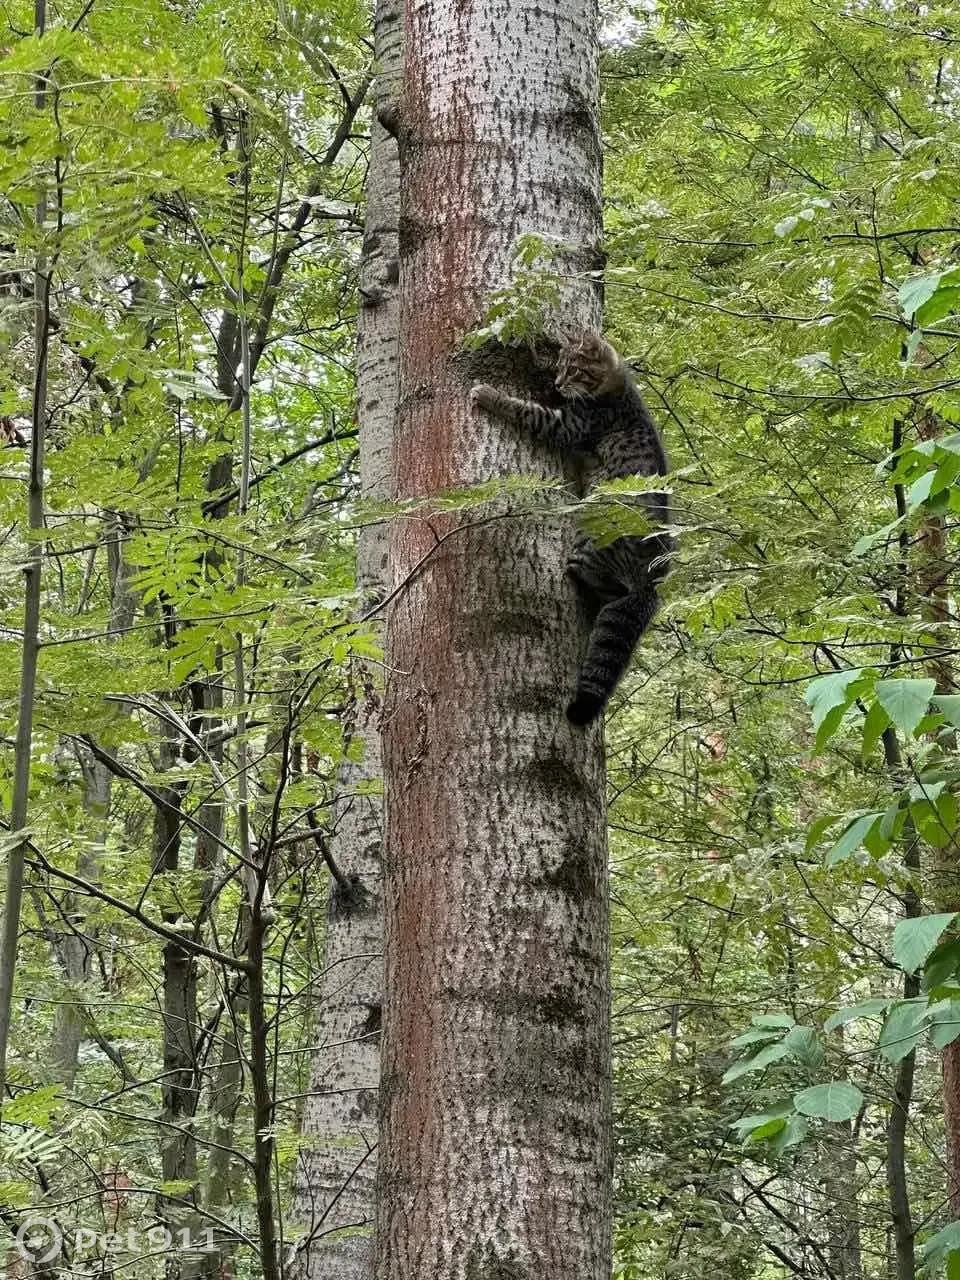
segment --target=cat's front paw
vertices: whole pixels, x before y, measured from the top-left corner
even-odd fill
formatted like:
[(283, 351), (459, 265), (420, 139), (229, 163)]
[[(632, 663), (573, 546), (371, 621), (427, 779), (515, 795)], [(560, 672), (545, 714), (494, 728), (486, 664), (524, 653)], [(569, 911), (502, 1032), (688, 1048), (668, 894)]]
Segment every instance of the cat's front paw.
[(494, 411), (499, 403), (501, 394), (493, 387), (487, 384), (477, 384), (472, 389), (470, 395), (471, 404), (475, 407), (489, 411)]

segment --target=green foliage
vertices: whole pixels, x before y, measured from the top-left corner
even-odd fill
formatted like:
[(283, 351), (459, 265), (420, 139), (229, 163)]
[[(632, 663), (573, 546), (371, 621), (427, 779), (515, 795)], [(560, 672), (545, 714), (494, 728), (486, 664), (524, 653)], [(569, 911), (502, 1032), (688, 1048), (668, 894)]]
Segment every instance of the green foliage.
[(534, 234), (528, 233), (519, 237), (514, 245), (512, 278), (509, 285), (492, 293), (489, 298), (483, 324), (473, 329), (463, 340), (464, 349), (476, 349), (491, 341), (502, 343), (531, 341), (543, 333), (548, 318), (556, 314), (559, 307), (562, 263), (566, 247)]
[[(357, 489), (351, 367), (364, 151), (360, 116), (337, 152), (326, 153), (368, 71), (367, 12), (346, 0), (332, 0), (313, 16), (249, 3), (174, 5), (48, 5), (45, 33), (8, 37), (0, 73), (0, 413), (3, 417), (0, 511), (5, 532), (0, 559), (0, 801), (9, 807), (17, 706), (27, 439), (34, 396), (33, 267), (51, 270), (42, 643), (32, 759), (29, 877), (0, 1153), (0, 1198), (9, 1209), (55, 1200), (61, 1227), (102, 1229), (111, 1211), (103, 1192), (118, 1171), (129, 1191), (111, 1210), (125, 1225), (203, 1202), (221, 1123), (211, 1107), (232, 1023), (246, 1037), (236, 972), (196, 956), (198, 1083), (174, 1116), (169, 1055), (169, 941), (145, 921), (229, 956), (242, 954), (247, 926), (241, 890), (240, 773), (248, 794), (255, 847), (269, 853), (277, 919), (267, 939), (267, 1002), (285, 1050), (276, 1060), (278, 1089), (289, 1096), (305, 1092), (310, 1029), (308, 1004), (290, 990), (309, 990), (319, 968), (326, 881), (306, 877), (311, 851), (283, 840), (311, 812), (324, 825), (338, 765), (349, 751), (357, 697), (373, 697), (379, 650), (368, 628), (354, 621), (353, 506)], [(220, 1225), (245, 1232), (253, 1211), (251, 1100), (238, 1094), (224, 1149), (235, 1148)], [(251, 504), (237, 508), (242, 442), (238, 389), (240, 317), (252, 326)], [(181, 1130), (196, 1134), (193, 1161), (165, 1177)], [(18, 2), (4, 10), (10, 33), (31, 31), (34, 8)], [(165, 1273), (161, 1255), (116, 1260), (146, 1276)], [(278, 1111), (280, 1145), (295, 1142), (296, 1111)], [(183, 814), (172, 836), (157, 797)], [(237, 1249), (236, 1274), (254, 1265), (245, 1244)], [(46, 102), (35, 102), (34, 77), (44, 76)], [(301, 199), (307, 218), (291, 231)], [(223, 814), (221, 845), (210, 831)]]
[[(952, 933), (913, 943), (923, 995), (904, 999), (899, 923), (905, 901), (938, 915), (956, 906), (945, 898), (957, 847), (954, 661), (955, 521), (960, 510), (957, 381), (956, 123), (943, 87), (937, 32), (956, 36), (956, 16), (941, 6), (922, 16), (905, 5), (826, 9), (800, 3), (711, 3), (641, 10), (606, 53), (608, 307), (611, 336), (632, 358), (676, 464), (695, 468), (674, 481), (673, 506), (682, 541), (655, 632), (641, 645), (636, 682), (623, 690), (611, 724), (611, 787), (621, 927), (659, 950), (643, 960), (617, 952), (617, 969), (634, 976), (638, 1047), (619, 1068), (624, 1098), (647, 1064), (646, 1089), (667, 1100), (678, 1072), (687, 1087), (683, 1107), (719, 1164), (717, 1132), (731, 1106), (733, 1134), (750, 1139), (738, 1161), (745, 1183), (726, 1200), (727, 1220), (742, 1229), (736, 1261), (710, 1262), (721, 1275), (845, 1274), (833, 1251), (838, 1232), (856, 1216), (859, 1275), (883, 1280), (889, 1203), (881, 1177), (894, 1076), (909, 1049), (917, 1047), (912, 1112), (931, 1118), (940, 1145), (938, 1051), (952, 1033), (958, 954)], [(640, 1228), (619, 1246), (643, 1275), (699, 1276), (698, 1248), (639, 1213)], [(943, 1225), (942, 1181), (924, 1143), (908, 1128), (906, 1160), (913, 1219)], [(798, 1027), (824, 1026), (821, 1069), (806, 1068), (775, 1028), (757, 1024), (756, 1008), (787, 1009)], [(801, 1126), (795, 1099), (850, 1088), (845, 1120)], [(715, 1241), (710, 1212), (722, 1195), (703, 1163), (684, 1208)], [(639, 1202), (669, 1179), (640, 1166), (630, 1185)], [(705, 1082), (707, 1061), (733, 1077), (720, 1098)], [(662, 1211), (676, 1224), (680, 1197), (673, 1192)], [(635, 920), (666, 920), (657, 939)]]

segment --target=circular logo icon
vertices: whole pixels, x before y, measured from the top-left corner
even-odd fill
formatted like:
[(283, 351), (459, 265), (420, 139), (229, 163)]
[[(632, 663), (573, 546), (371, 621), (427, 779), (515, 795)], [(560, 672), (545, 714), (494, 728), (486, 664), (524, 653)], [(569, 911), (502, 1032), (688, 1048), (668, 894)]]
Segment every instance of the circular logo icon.
[(25, 1220), (18, 1229), (15, 1238), (16, 1248), (24, 1259), (31, 1263), (40, 1264), (51, 1262), (61, 1254), (63, 1243), (63, 1234), (54, 1220), (38, 1216), (34, 1216)]

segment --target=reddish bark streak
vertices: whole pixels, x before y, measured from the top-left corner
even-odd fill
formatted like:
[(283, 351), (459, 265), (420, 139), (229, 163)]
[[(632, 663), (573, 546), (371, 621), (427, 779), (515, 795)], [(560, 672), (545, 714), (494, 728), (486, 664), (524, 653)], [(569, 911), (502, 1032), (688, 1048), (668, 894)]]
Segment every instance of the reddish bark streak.
[[(609, 1275), (608, 1016), (603, 768), (598, 734), (575, 733), (563, 719), (564, 698), (577, 663), (576, 609), (564, 572), (565, 534), (559, 525), (529, 518), (475, 523), (472, 516), (415, 512), (396, 521), (391, 553), (393, 604), (388, 625), (385, 732), (387, 801), (387, 1002), (384, 1019), (378, 1280), (477, 1280), (480, 1276), (596, 1280)], [(595, 46), (584, 34), (596, 18), (591, 6), (559, 0), (549, 15), (523, 0), (434, 0), (429, 5), (406, 0), (406, 68), (401, 120), (403, 183), (401, 218), (401, 395), (394, 458), (397, 496), (422, 500), (449, 487), (511, 473), (535, 455), (500, 426), (470, 411), (459, 349), (464, 334), (481, 320), (488, 291), (506, 283), (515, 238), (531, 229), (592, 251), (597, 241), (597, 145), (588, 120), (569, 116), (571, 84), (596, 97)], [(583, 297), (569, 311), (581, 322), (596, 321), (596, 300)]]
[(948, 1188), (951, 1217), (960, 1220), (960, 1041), (955, 1040), (944, 1049), (942, 1056), (947, 1161), (949, 1184)]

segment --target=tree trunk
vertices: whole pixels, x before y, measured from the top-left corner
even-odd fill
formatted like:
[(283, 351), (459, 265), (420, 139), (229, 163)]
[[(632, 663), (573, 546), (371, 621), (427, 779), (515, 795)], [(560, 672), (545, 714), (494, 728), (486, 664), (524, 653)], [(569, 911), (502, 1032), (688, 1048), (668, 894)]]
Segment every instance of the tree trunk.
[[(69, 1090), (73, 1087), (87, 1012), (83, 986), (89, 975), (95, 940), (87, 933), (85, 898), (72, 893), (65, 896), (63, 911), (72, 928), (55, 939), (55, 951), (73, 998), (58, 1004), (54, 1015), (53, 1054), (55, 1078)], [(103, 762), (82, 751), (77, 754), (84, 784), (83, 807), (94, 827), (95, 835), (91, 845), (82, 847), (78, 857), (77, 874), (93, 884), (100, 880), (102, 854), (107, 841), (113, 779), (113, 774)], [(124, 553), (127, 530), (126, 518), (119, 512), (107, 512), (105, 520), (104, 542), (111, 596), (108, 634), (112, 637), (122, 636), (133, 623), (136, 601), (130, 587), (130, 576)]]
[[(50, 291), (54, 269), (41, 250), (35, 261), (33, 279), (34, 363), (26, 526), (32, 536), (25, 554), (23, 602), (23, 633), (9, 828), (15, 839), (7, 851), (6, 883), (0, 944), (0, 1109), (4, 1100), (14, 984), (19, 947), (19, 931), (28, 838), (26, 834), (33, 744), (33, 721), (40, 642), (41, 591), (45, 495), (45, 449), (48, 411), (47, 394), (47, 372), (50, 329)], [(34, 219), (38, 240), (42, 247), (47, 213), (47, 196), (42, 185), (38, 192)], [(34, 105), (39, 114), (47, 106), (47, 79), (42, 73), (35, 82)], [(46, 30), (46, 0), (34, 0), (34, 31), (39, 37)]]
[[(308, 1230), (298, 1249), (295, 1272), (306, 1280), (366, 1280), (370, 1273), (376, 1157), (382, 987), (382, 801), (371, 787), (382, 779), (380, 734), (381, 700), (367, 676), (359, 700), (355, 734), (362, 742), (362, 759), (343, 762), (332, 812), (331, 857), (351, 883), (333, 885), (327, 922), (326, 957), (309, 1096), (305, 1107), (296, 1201), (298, 1215)], [(398, 304), (397, 289), (399, 166), (396, 142), (373, 116), (361, 278), (357, 358), (361, 485), (365, 498), (384, 502), (392, 496), (392, 439), (396, 400)], [(401, 23), (396, 0), (379, 0), (375, 17), (375, 51), (379, 71), (376, 97), (381, 106), (395, 96), (400, 73)], [(388, 546), (387, 525), (379, 523), (362, 528), (357, 542), (358, 579), (365, 608), (384, 595)]]
[[(918, 527), (916, 541), (916, 583), (920, 615), (942, 647), (927, 650), (928, 673), (936, 680), (939, 693), (955, 693), (957, 688), (950, 656), (953, 651), (953, 633), (956, 621), (951, 612), (951, 581), (954, 565), (947, 543), (946, 523), (941, 515), (927, 514)], [(960, 1220), (960, 1041), (954, 1039), (942, 1052), (943, 1106), (950, 1217)], [(960, 864), (952, 842), (945, 850), (930, 850), (926, 858), (936, 911), (945, 912), (960, 910)], [(943, 434), (944, 424), (936, 414), (925, 410), (918, 416), (917, 433), (921, 441), (935, 440)]]
[[(543, 9), (490, 0), (467, 6), (438, 1), (406, 8), (404, 86), (390, 122), (400, 141), (400, 395), (394, 457), (397, 495), (424, 505), (394, 522), (390, 583), (396, 593), (387, 628), (384, 736), (386, 802), (384, 1026), (375, 1277), (379, 1280), (510, 1278), (596, 1280), (610, 1276), (609, 999), (604, 777), (600, 730), (575, 730), (563, 718), (584, 636), (563, 564), (572, 529), (555, 520), (429, 511), (430, 496), (529, 467), (535, 455), (501, 425), (469, 411), (470, 382), (483, 380), (530, 393), (539, 377), (516, 350), (490, 347), (467, 359), (460, 340), (482, 320), (490, 290), (508, 283), (512, 245), (529, 232), (565, 246), (564, 272), (596, 267), (600, 211), (595, 8), (565, 0)], [(585, 288), (561, 319), (597, 324), (599, 295)], [(539, 463), (558, 475), (558, 464), (540, 453)]]
[[(67, 996), (55, 1008), (52, 1041), (54, 1078), (68, 1090), (73, 1088), (85, 1022), (86, 998), (83, 988), (90, 971), (94, 940), (88, 936), (85, 925), (86, 915), (84, 898), (72, 893), (65, 896), (63, 912), (72, 929), (58, 937), (55, 950), (66, 980)], [(108, 769), (98, 761), (81, 756), (80, 761), (84, 784), (83, 808), (99, 830), (91, 846), (82, 847), (77, 862), (77, 874), (90, 882), (97, 882), (100, 876), (102, 852), (106, 843), (113, 777)]]
[[(915, 1237), (910, 1204), (906, 1162), (906, 1135), (913, 1094), (917, 1050), (913, 1049), (899, 1061), (894, 1078), (894, 1094), (887, 1120), (886, 1137), (886, 1171), (897, 1280), (914, 1280), (916, 1273)], [(904, 864), (908, 877), (902, 896), (903, 917), (913, 920), (922, 914), (922, 905), (914, 882), (920, 871), (920, 852), (912, 821), (908, 820), (904, 832), (907, 842)], [(898, 738), (893, 727), (889, 725), (882, 734), (885, 763), (894, 779), (902, 775), (903, 760)], [(915, 999), (919, 992), (919, 978), (916, 974), (903, 973), (903, 1000)]]
[[(163, 999), (163, 1074), (161, 1091), (165, 1129), (161, 1146), (161, 1168), (164, 1181), (195, 1181), (197, 1174), (196, 1149), (193, 1130), (198, 1094), (198, 1068), (196, 1052), (198, 1030), (196, 964), (194, 954), (176, 942), (168, 941), (162, 951)], [(179, 868), (182, 822), (179, 812), (185, 784), (157, 787), (158, 794), (166, 803), (155, 806), (153, 837), (153, 866), (164, 876), (175, 876)], [(175, 741), (166, 737), (161, 740), (161, 763), (168, 768), (175, 756)], [(169, 907), (162, 912), (163, 921), (170, 926), (179, 920), (179, 912)], [(172, 1201), (169, 1210), (172, 1220), (179, 1211)]]
[(862, 1280), (862, 1254), (860, 1236), (860, 1214), (857, 1169), (857, 1142), (853, 1124), (837, 1124), (835, 1135), (825, 1151), (824, 1172), (825, 1207), (828, 1234), (827, 1253), (834, 1280)]

